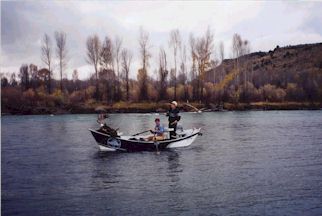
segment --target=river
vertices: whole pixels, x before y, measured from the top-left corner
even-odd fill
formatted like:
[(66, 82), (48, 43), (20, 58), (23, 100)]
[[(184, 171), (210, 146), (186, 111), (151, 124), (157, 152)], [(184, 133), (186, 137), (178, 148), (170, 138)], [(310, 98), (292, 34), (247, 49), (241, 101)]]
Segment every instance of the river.
[[(121, 153), (105, 153), (99, 152), (95, 142), (87, 128), (97, 128), (96, 115), (77, 115), (3, 116), (1, 120), (2, 155), (1, 159), (2, 215), (293, 215), (322, 215), (322, 111), (249, 111), (241, 112), (194, 113), (183, 113), (181, 123), (184, 128), (202, 127), (203, 136), (199, 136), (193, 144), (186, 148), (164, 151), (159, 156), (153, 152)], [(166, 123), (166, 116), (154, 114), (111, 114), (108, 123), (126, 134), (138, 132), (151, 128), (155, 117), (161, 118), (161, 122)]]

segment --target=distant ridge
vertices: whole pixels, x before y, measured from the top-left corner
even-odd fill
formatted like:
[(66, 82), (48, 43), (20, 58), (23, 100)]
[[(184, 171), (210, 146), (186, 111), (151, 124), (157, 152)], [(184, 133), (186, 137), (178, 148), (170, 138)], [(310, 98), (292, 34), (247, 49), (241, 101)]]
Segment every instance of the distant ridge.
[[(245, 74), (248, 81), (254, 84), (254, 86), (258, 88), (266, 84), (272, 84), (281, 87), (286, 88), (288, 83), (301, 83), (299, 78), (305, 74), (316, 73), (319, 75), (322, 74), (322, 43), (315, 43), (313, 44), (304, 44), (281, 47), (278, 46), (273, 50), (266, 52), (258, 51), (239, 57), (239, 64), (236, 68), (236, 59), (226, 59), (218, 66), (206, 72), (206, 81), (218, 84), (222, 82), (227, 82), (227, 76), (231, 76), (231, 73), (236, 73), (236, 69), (238, 70), (238, 74)], [(237, 85), (241, 85), (243, 80), (242, 78), (233, 84)], [(318, 78), (318, 80), (319, 84), (322, 84)], [(233, 76), (237, 78), (237, 74)], [(231, 81), (234, 78), (230, 77)]]

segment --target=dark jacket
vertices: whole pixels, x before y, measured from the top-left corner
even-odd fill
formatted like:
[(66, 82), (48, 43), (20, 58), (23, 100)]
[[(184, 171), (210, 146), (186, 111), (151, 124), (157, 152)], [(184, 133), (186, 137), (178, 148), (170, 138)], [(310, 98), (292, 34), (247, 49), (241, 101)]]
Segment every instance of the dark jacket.
[(170, 124), (175, 121), (179, 121), (180, 119), (179, 113), (179, 109), (177, 108), (173, 109), (169, 109), (168, 113), (167, 113), (169, 124)]

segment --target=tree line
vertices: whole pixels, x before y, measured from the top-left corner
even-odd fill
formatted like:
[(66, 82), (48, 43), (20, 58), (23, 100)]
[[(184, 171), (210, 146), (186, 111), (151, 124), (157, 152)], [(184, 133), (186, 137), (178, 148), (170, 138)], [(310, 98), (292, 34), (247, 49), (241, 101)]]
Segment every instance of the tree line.
[[(130, 73), (132, 67), (134, 52), (123, 46), (123, 40), (119, 37), (112, 38), (106, 35), (102, 40), (97, 34), (87, 36), (85, 60), (93, 67), (93, 72), (88, 80), (79, 80), (77, 69), (73, 71), (71, 80), (64, 78), (70, 57), (68, 53), (66, 32), (56, 31), (54, 35), (54, 44), (48, 34), (44, 34), (40, 49), (40, 56), (45, 68), (39, 68), (33, 64), (23, 64), (20, 68), (17, 79), (15, 72), (11, 74), (10, 79), (2, 75), (1, 82), (2, 88), (9, 87), (19, 88), (22, 93), (33, 100), (59, 100), (58, 104), (67, 103), (85, 103), (93, 101), (110, 104), (121, 101), (132, 101), (136, 102), (173, 100), (190, 101), (196, 101), (204, 103), (210, 103), (271, 100), (272, 101), (282, 101), (293, 97), (286, 97), (293, 94), (295, 90), (299, 89), (299, 85), (292, 83), (281, 88), (279, 85), (273, 85), (269, 79), (262, 85), (255, 85), (254, 64), (249, 64), (250, 54), (250, 42), (244, 39), (238, 34), (234, 34), (231, 43), (231, 59), (226, 60), (232, 62), (229, 67), (225, 66), (225, 47), (222, 41), (216, 47), (213, 33), (209, 28), (199, 37), (191, 33), (187, 42), (184, 41), (178, 29), (174, 29), (169, 33), (168, 44), (169, 53), (164, 47), (159, 47), (158, 57), (154, 56), (158, 63), (158, 68), (151, 68), (150, 62), (152, 57), (150, 35), (141, 27), (139, 31), (137, 55), (140, 61), (140, 68), (134, 68), (137, 72), (136, 79), (130, 79)], [(58, 67), (59, 81), (52, 78), (54, 64)], [(322, 92), (317, 86), (317, 94), (313, 100), (317, 100)], [(300, 100), (306, 100), (305, 96)], [(315, 81), (319, 82), (320, 77)], [(172, 65), (169, 64), (171, 58)]]

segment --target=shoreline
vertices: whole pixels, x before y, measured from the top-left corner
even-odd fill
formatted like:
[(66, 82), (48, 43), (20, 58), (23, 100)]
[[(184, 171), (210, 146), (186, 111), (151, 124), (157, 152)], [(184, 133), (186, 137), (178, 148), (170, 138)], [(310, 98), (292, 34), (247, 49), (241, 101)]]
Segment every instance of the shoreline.
[[(93, 114), (101, 112), (112, 113), (163, 113), (167, 111), (167, 103), (158, 103), (154, 102), (148, 103), (132, 103), (120, 102), (112, 105), (98, 104), (92, 104), (91, 106), (77, 105), (61, 107), (23, 107), (23, 109), (3, 109), (2, 107), (1, 114), (2, 116), (11, 115), (48, 115), (55, 114), (53, 115), (68, 114)], [(213, 112), (236, 111), (259, 111), (282, 110), (322, 110), (322, 102), (253, 102), (251, 103), (224, 103), (220, 107), (213, 104), (208, 104), (208, 105), (197, 103), (190, 103), (199, 109), (202, 109), (202, 112)], [(189, 110), (186, 106), (179, 105), (180, 110), (183, 112), (194, 112), (197, 110)]]

